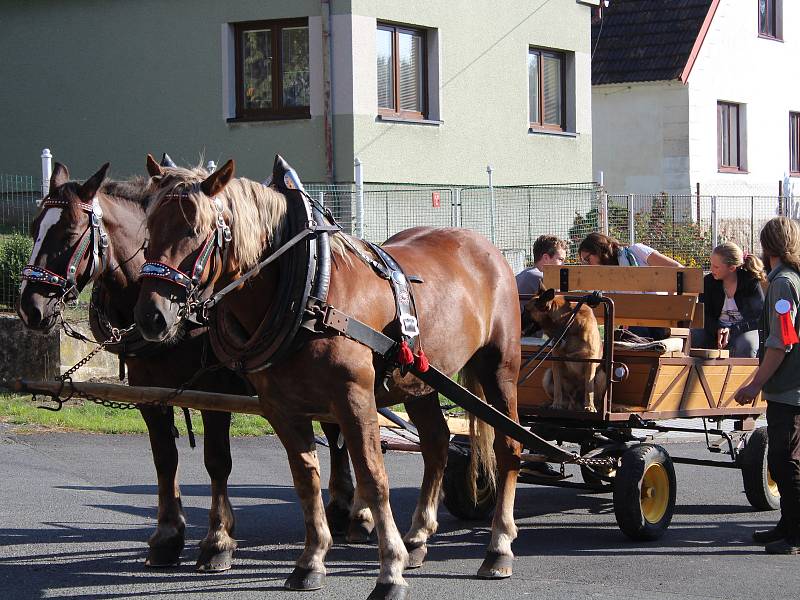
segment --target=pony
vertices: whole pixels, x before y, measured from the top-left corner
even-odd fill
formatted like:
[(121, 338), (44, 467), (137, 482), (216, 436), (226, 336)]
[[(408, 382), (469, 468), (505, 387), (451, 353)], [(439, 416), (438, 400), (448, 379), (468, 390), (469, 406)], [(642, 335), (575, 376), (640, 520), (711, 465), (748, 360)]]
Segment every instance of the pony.
[[(138, 273), (144, 261), (143, 251), (147, 243), (145, 220), (148, 203), (147, 180), (141, 177), (128, 181), (106, 181), (107, 163), (83, 184), (70, 180), (67, 166), (55, 163), (48, 192), (30, 229), (35, 242), (31, 259), (22, 283), (17, 312), (27, 329), (45, 334), (58, 324), (61, 304), (74, 299), (91, 280), (95, 280), (89, 318), (95, 339), (108, 339), (110, 327), (125, 328), (133, 323), (133, 309), (139, 294)], [(166, 344), (144, 343), (134, 330), (119, 344), (111, 344), (110, 349), (118, 353), (127, 367), (129, 384), (177, 388), (194, 377), (200, 365), (210, 370), (187, 387), (204, 391), (249, 394), (245, 381), (228, 369), (222, 369), (209, 349), (206, 328), (193, 328)], [(150, 536), (146, 566), (164, 568), (178, 565), (184, 545), (186, 523), (177, 478), (178, 454), (173, 431), (173, 409), (142, 405), (138, 407), (146, 423), (158, 482), (158, 511), (156, 531)], [(201, 542), (196, 566), (199, 571), (217, 572), (229, 569), (237, 543), (233, 537), (235, 522), (226, 484), (232, 468), (229, 434), (231, 413), (201, 410), (205, 430), (204, 460), (211, 482), (212, 498), (208, 533)], [(359, 513), (360, 519), (348, 520), (354, 494), (347, 450), (335, 443), (340, 434), (335, 426), (324, 425), (331, 452), (330, 502), (326, 510), (339, 531), (350, 527), (348, 540), (364, 541), (372, 529), (370, 514)], [(106, 237), (103, 262), (93, 260), (91, 249), (78, 257), (75, 250), (84, 235), (91, 230), (93, 214), (98, 215)], [(61, 287), (30, 277), (30, 272), (68, 277), (68, 263), (75, 266), (74, 285)], [(162, 163), (173, 164), (166, 155)]]
[[(427, 552), (427, 542), (438, 526), (436, 519), (443, 475), (448, 455), (449, 430), (439, 407), (438, 393), (413, 376), (403, 376), (390, 361), (348, 337), (327, 331), (307, 336), (275, 366), (250, 370), (246, 377), (257, 392), (263, 410), (284, 445), (305, 521), (305, 546), (284, 586), (288, 589), (307, 590), (322, 588), (325, 577), (324, 558), (332, 542), (322, 503), (319, 468), (311, 420), (339, 423), (356, 474), (356, 498), (370, 509), (378, 536), (380, 572), (369, 599), (400, 599), (409, 597), (403, 568), (420, 566)], [(425, 280), (413, 288), (421, 340), (431, 364), (452, 377), (460, 372), (468, 388), (517, 421), (516, 386), (520, 362), (520, 318), (515, 278), (503, 255), (483, 237), (466, 229), (417, 227), (396, 234), (382, 246), (396, 261)], [(147, 165), (155, 195), (146, 215), (150, 237), (145, 259), (176, 274), (196, 272), (199, 256), (219, 227), (228, 228), (226, 249), (204, 263), (197, 279), (202, 298), (238, 280), (262, 258), (275, 254), (291, 233), (287, 220), (288, 196), (274, 187), (235, 177), (232, 159), (208, 177), (186, 170), (165, 171), (148, 155)], [(393, 336), (397, 327), (395, 300), (388, 282), (376, 276), (369, 259), (376, 256), (364, 242), (340, 232), (331, 237), (332, 254), (328, 302), (338, 310), (380, 332)], [(473, 478), (480, 472), (496, 477), (497, 501), (487, 553), (477, 575), (484, 578), (504, 578), (512, 575), (512, 540), (517, 536), (513, 507), (521, 444), (476, 421), (472, 428), (474, 461)], [(410, 529), (401, 539), (389, 503), (389, 487), (382, 457), (376, 408), (403, 402), (419, 433), (424, 463), (423, 482)], [(277, 296), (282, 273), (278, 262), (268, 265), (226, 297), (212, 312), (211, 329), (247, 340), (256, 332)], [(144, 277), (134, 316), (144, 338), (164, 344), (182, 331), (189, 290), (157, 276)]]

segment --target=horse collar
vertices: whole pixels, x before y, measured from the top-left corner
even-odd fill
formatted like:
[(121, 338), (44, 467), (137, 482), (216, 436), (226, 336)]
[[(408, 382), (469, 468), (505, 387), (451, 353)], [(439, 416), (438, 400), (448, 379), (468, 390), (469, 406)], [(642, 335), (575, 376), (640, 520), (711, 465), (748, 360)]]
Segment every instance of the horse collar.
[[(30, 264), (24, 267), (21, 274), (21, 279), (29, 281), (39, 282), (58, 287), (66, 294), (70, 290), (77, 287), (77, 269), (91, 246), (90, 281), (96, 280), (107, 265), (108, 259), (108, 236), (103, 226), (103, 212), (96, 195), (91, 203), (77, 202), (78, 207), (89, 216), (89, 225), (79, 239), (67, 264), (65, 277), (45, 268)], [(49, 208), (68, 208), (74, 204), (63, 200), (46, 199), (42, 203), (42, 207), (45, 211)], [(98, 268), (102, 262), (102, 269)]]

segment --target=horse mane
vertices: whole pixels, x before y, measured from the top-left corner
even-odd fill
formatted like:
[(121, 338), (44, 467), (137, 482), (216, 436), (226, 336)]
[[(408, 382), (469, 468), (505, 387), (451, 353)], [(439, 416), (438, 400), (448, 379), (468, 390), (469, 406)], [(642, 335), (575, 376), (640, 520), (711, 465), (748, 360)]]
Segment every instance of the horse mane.
[(104, 183), (100, 191), (105, 194), (125, 199), (138, 204), (142, 207), (146, 209), (150, 199), (148, 192), (148, 179), (141, 176), (135, 176), (130, 179), (121, 181), (111, 180)]
[[(248, 270), (259, 262), (267, 245), (279, 245), (283, 240), (287, 203), (286, 197), (275, 189), (245, 178), (233, 178), (218, 195), (232, 215), (231, 230), (232, 235), (231, 248), (242, 270)], [(216, 224), (216, 213), (211, 202), (201, 195), (200, 184), (209, 174), (203, 169), (166, 168), (162, 187), (158, 190), (148, 209), (148, 220), (152, 219), (167, 203), (175, 201), (174, 194), (181, 193), (181, 204), (185, 198), (194, 204), (194, 215), (191, 220), (184, 214), (188, 224), (200, 235), (209, 235)], [(332, 248), (344, 255), (342, 241), (332, 239)]]

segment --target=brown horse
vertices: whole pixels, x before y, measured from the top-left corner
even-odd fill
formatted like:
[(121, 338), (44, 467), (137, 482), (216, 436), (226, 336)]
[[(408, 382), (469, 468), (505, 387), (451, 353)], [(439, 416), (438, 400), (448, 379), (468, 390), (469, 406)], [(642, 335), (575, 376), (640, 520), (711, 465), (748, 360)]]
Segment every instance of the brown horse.
[[(67, 168), (57, 162), (51, 179), (49, 193), (32, 225), (35, 243), (30, 265), (57, 275), (67, 276), (68, 262), (76, 266), (75, 289), (65, 289), (32, 278), (23, 280), (18, 310), (23, 323), (33, 331), (47, 332), (57, 324), (59, 301), (66, 291), (66, 299), (74, 298), (91, 279), (96, 279), (89, 319), (96, 339), (104, 339), (109, 333), (101, 328), (104, 321), (122, 329), (133, 323), (133, 309), (139, 293), (138, 274), (144, 261), (143, 252), (147, 238), (145, 219), (148, 198), (145, 179), (122, 182), (104, 182), (107, 164), (83, 184), (70, 182)], [(173, 432), (173, 410), (142, 406), (140, 410), (147, 426), (158, 479), (158, 526), (149, 540), (148, 567), (177, 566), (184, 544), (185, 522), (177, 479), (178, 455)], [(209, 516), (209, 531), (201, 542), (197, 568), (202, 571), (221, 571), (230, 568), (234, 548), (234, 518), (227, 490), (227, 482), (232, 466), (229, 440), (230, 412), (201, 411), (205, 428), (204, 461), (211, 480), (212, 501)], [(124, 356), (130, 384), (174, 388), (186, 382), (203, 366), (213, 367), (217, 362), (208, 345), (205, 329), (196, 328), (167, 345), (137, 343), (127, 338), (128, 348), (115, 348)], [(354, 495), (347, 451), (337, 446), (338, 428), (326, 426), (326, 434), (331, 440), (331, 500), (327, 510), (339, 527), (345, 527)], [(108, 237), (107, 260), (94, 264), (90, 249), (82, 256), (76, 256), (74, 250), (91, 225), (92, 204), (95, 199), (101, 211), (101, 221)], [(223, 369), (204, 374), (189, 387), (214, 392), (247, 393), (245, 382), (229, 370)], [(350, 537), (359, 541), (371, 530), (370, 517), (352, 522)]]
[[(322, 504), (319, 471), (311, 419), (339, 423), (356, 471), (357, 497), (371, 509), (379, 539), (380, 575), (370, 598), (405, 598), (408, 594), (403, 568), (422, 564), (428, 537), (435, 532), (442, 476), (447, 459), (448, 431), (438, 404), (438, 394), (413, 376), (391, 372), (387, 392), (379, 383), (386, 363), (367, 347), (339, 334), (325, 333), (311, 336), (275, 367), (250, 372), (247, 377), (257, 391), (264, 411), (285, 447), (305, 518), (305, 547), (285, 585), (290, 589), (305, 590), (321, 588), (325, 573), (324, 558), (332, 543)], [(425, 283), (415, 287), (415, 300), (425, 352), (433, 365), (452, 376), (462, 370), (470, 387), (511, 418), (516, 419), (516, 382), (520, 363), (518, 298), (513, 273), (500, 252), (485, 239), (469, 230), (420, 228), (404, 231), (387, 241), (384, 247), (405, 268), (422, 277)], [(148, 212), (149, 244), (145, 258), (188, 273), (217, 226), (217, 209), (232, 232), (226, 259), (219, 255), (205, 264), (199, 280), (204, 294), (234, 281), (286, 241), (287, 197), (275, 189), (244, 179), (235, 179), (232, 160), (208, 177), (192, 171), (164, 171), (148, 156), (148, 167), (156, 193)], [(376, 407), (404, 403), (419, 432), (425, 465), (422, 488), (410, 531), (401, 540), (389, 504), (389, 489), (381, 452)], [(389, 284), (376, 276), (364, 256), (371, 252), (362, 241), (337, 233), (332, 241), (333, 255), (328, 302), (339, 310), (386, 334), (395, 332), (395, 304)], [(511, 575), (512, 558), (511, 543), (517, 533), (512, 511), (521, 445), (508, 437), (494, 438), (498, 493), (491, 538), (479, 577), (500, 578)], [(225, 298), (216, 310), (211, 326), (239, 332), (245, 340), (256, 331), (274, 299), (280, 280), (279, 268), (273, 263)], [(154, 341), (167, 341), (179, 331), (187, 291), (165, 280), (146, 277), (134, 314), (144, 337)], [(487, 427), (476, 438), (490, 451), (492, 442)], [(484, 455), (484, 469), (495, 474), (490, 458)]]

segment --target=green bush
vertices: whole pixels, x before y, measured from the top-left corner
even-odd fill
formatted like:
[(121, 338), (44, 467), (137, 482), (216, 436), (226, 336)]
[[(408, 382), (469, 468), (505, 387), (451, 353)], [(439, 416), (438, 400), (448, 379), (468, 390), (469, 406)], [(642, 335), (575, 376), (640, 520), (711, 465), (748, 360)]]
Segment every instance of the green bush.
[(29, 237), (14, 233), (0, 238), (0, 305), (10, 308), (14, 308), (19, 295), (20, 273), (31, 257), (33, 243)]

